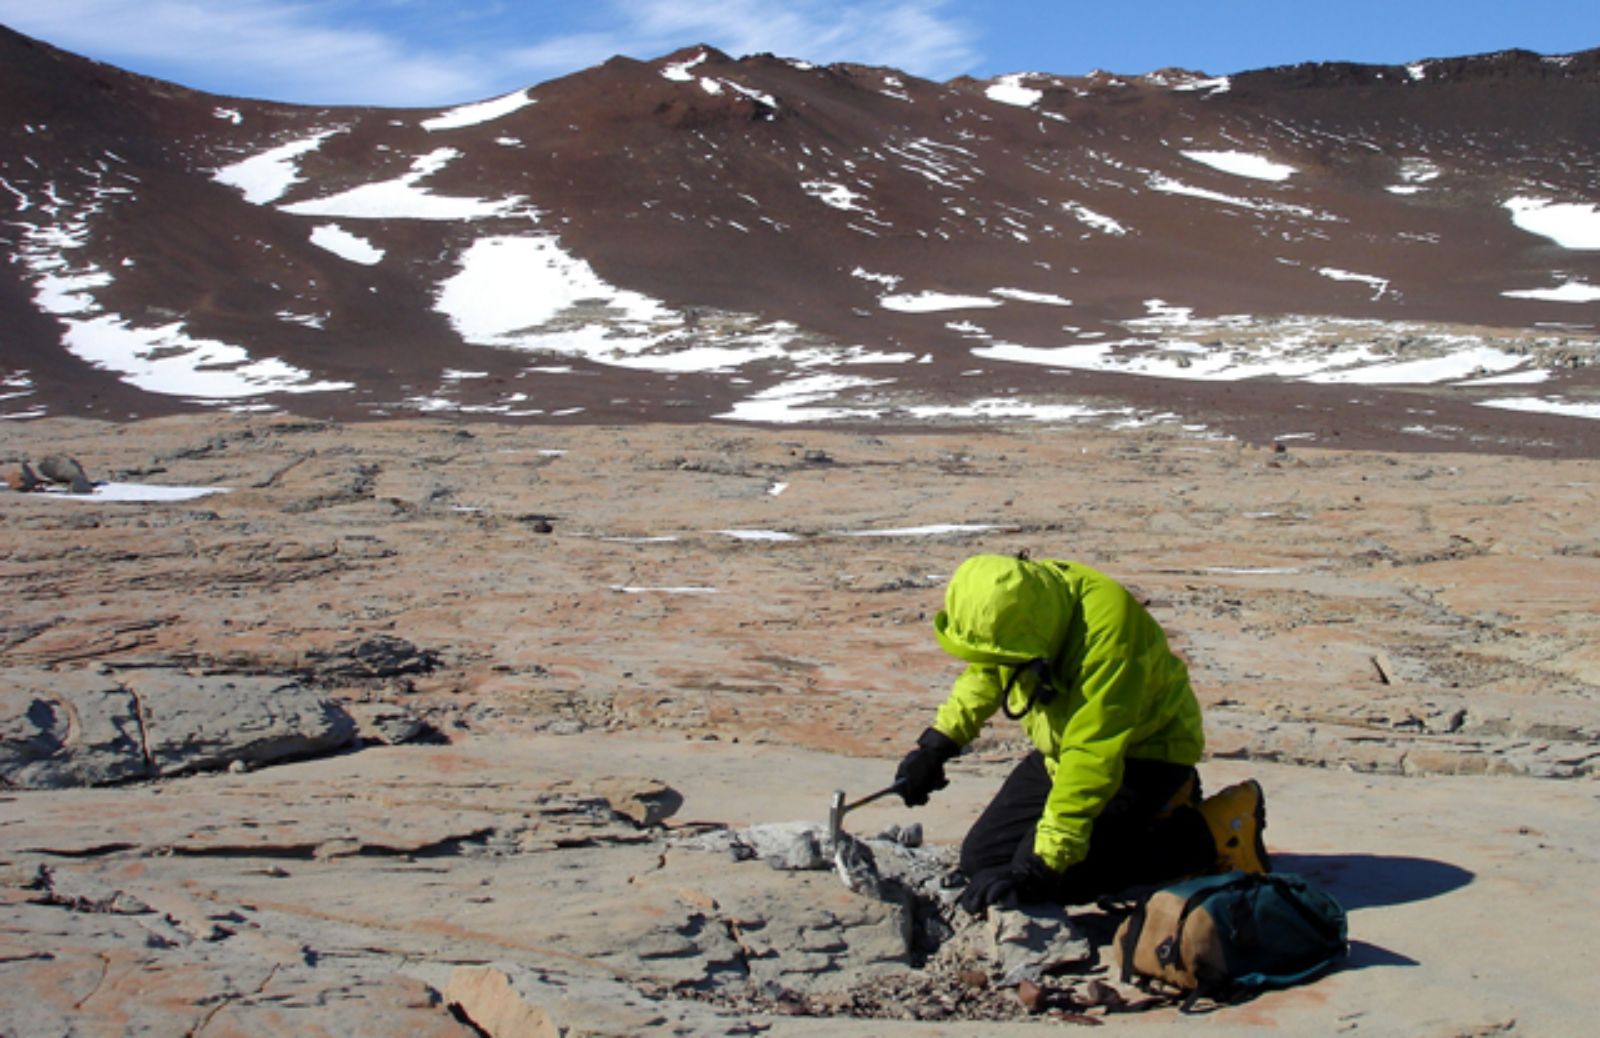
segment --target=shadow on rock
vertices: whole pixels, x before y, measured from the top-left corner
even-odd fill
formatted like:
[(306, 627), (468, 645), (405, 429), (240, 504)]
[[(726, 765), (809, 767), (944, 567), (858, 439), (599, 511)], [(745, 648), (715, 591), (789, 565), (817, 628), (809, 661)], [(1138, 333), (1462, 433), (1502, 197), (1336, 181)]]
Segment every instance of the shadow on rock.
[(1274, 871), (1300, 874), (1325, 886), (1347, 911), (1423, 901), (1452, 892), (1471, 883), (1476, 875), (1470, 871), (1446, 862), (1423, 858), (1356, 853), (1352, 854), (1273, 854)]
[(1350, 940), (1349, 945), (1349, 956), (1339, 969), (1350, 971), (1378, 967), (1416, 967), (1420, 965), (1419, 961), (1397, 952), (1361, 940)]

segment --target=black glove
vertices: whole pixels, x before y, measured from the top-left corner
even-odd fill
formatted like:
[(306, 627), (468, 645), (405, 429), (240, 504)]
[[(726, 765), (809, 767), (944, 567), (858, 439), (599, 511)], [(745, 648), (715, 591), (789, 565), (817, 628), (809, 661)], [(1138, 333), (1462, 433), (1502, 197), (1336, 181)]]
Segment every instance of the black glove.
[(927, 728), (917, 740), (917, 748), (906, 755), (898, 766), (895, 776), (896, 783), (903, 783), (900, 794), (905, 804), (912, 807), (926, 805), (932, 792), (944, 788), (949, 784), (944, 772), (944, 763), (958, 754), (961, 748), (956, 742), (933, 728)]
[(1062, 874), (1053, 870), (1031, 850), (1018, 855), (1011, 863), (983, 870), (973, 877), (959, 899), (960, 906), (971, 915), (982, 915), (988, 907), (1015, 908), (1020, 904), (1051, 901)]

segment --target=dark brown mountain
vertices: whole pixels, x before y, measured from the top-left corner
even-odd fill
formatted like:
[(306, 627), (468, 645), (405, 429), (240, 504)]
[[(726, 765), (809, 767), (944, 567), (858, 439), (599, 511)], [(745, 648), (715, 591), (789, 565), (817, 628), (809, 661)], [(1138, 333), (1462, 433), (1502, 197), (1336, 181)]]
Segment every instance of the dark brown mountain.
[(886, 69), (725, 55), (697, 46), (648, 63), (622, 58), (481, 106), (442, 111), (307, 107), (220, 98), (114, 69), (0, 29), (0, 414), (122, 417), (210, 407), (268, 407), (343, 419), (428, 412), (536, 421), (730, 420), (918, 423), (997, 417), (1178, 422), (1260, 439), (1595, 454), (1600, 400), (1591, 362), (1600, 350), (1600, 50), (1552, 58), (1516, 51), (1390, 67), (1321, 64), (1267, 69), (1218, 79), (1172, 70), (1138, 78), (1025, 76), (933, 83)]

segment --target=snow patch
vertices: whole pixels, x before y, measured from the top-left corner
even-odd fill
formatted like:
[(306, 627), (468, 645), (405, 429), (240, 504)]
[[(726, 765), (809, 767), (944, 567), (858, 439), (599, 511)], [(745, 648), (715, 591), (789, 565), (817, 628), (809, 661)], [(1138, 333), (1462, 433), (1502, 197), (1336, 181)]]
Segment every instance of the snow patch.
[(884, 384), (893, 381), (831, 374), (819, 374), (793, 379), (757, 393), (748, 399), (737, 402), (732, 410), (715, 416), (721, 419), (776, 424), (793, 424), (850, 417), (866, 419), (876, 417), (878, 412), (874, 410), (815, 406), (847, 390)]
[(1568, 281), (1555, 288), (1505, 291), (1500, 295), (1510, 298), (1535, 299), (1554, 302), (1583, 303), (1600, 301), (1600, 287), (1579, 281)]
[(796, 326), (777, 322), (713, 332), (689, 328), (682, 314), (645, 295), (609, 285), (584, 261), (565, 253), (555, 235), (490, 236), (474, 242), (460, 257), (460, 270), (440, 284), (434, 304), (464, 339), (473, 344), (582, 357), (593, 362), (626, 369), (676, 373), (727, 372), (758, 361), (786, 361), (798, 367), (910, 361), (912, 355), (875, 353), (857, 348), (794, 348), (803, 337)]
[(1481, 406), (1526, 412), (1541, 413), (1596, 420), (1600, 418), (1600, 403), (1576, 403), (1525, 397), (1523, 398), (1509, 398), (1479, 402)]
[(814, 180), (801, 183), (801, 188), (807, 194), (834, 208), (844, 211), (868, 211), (859, 202), (864, 196), (844, 185), (826, 181)]
[(985, 91), (986, 95), (990, 100), (1003, 104), (1027, 108), (1037, 104), (1043, 97), (1043, 91), (1027, 87), (1022, 85), (1023, 74), (1013, 74), (1000, 77), (988, 86)]
[(1305, 380), (1313, 383), (1377, 385), (1392, 384), (1430, 384), (1460, 380), (1476, 374), (1505, 372), (1528, 363), (1526, 358), (1486, 346), (1479, 346), (1437, 356), (1407, 360), (1386, 360), (1349, 370), (1324, 372), (1309, 377)]
[(1280, 566), (1264, 567), (1248, 567), (1212, 566), (1202, 568), (1200, 572), (1223, 575), (1290, 575), (1302, 572), (1301, 568)]
[(1063, 204), (1063, 208), (1076, 219), (1087, 226), (1107, 234), (1117, 236), (1125, 236), (1128, 232), (1126, 228), (1113, 218), (1105, 216), (1079, 203), (1071, 202)]
[(1505, 206), (1511, 213), (1513, 223), (1521, 229), (1549, 239), (1564, 248), (1576, 250), (1600, 249), (1600, 208), (1593, 204), (1575, 203), (1557, 203), (1547, 199), (1519, 196), (1506, 201)]
[(1175, 91), (1204, 91), (1211, 95), (1225, 93), (1231, 91), (1231, 77), (1212, 77), (1210, 78), (1196, 78), (1171, 87)]
[(1158, 192), (1190, 197), (1265, 212), (1281, 212), (1312, 219), (1327, 220), (1334, 218), (1302, 206), (1243, 198), (1192, 186), (1164, 175), (1154, 174), (1147, 179), (1147, 187)]
[(664, 78), (674, 81), (683, 82), (690, 82), (695, 78), (690, 70), (707, 60), (708, 55), (703, 51), (688, 61), (666, 66), (662, 69), (661, 74)]
[(1072, 301), (1057, 295), (1010, 288), (993, 288), (991, 294), (1002, 298), (1025, 302), (1066, 307), (1073, 305)]
[(1295, 167), (1273, 161), (1263, 156), (1240, 151), (1196, 151), (1181, 151), (1186, 158), (1226, 173), (1247, 178), (1278, 182), (1285, 181), (1298, 171)]
[(610, 590), (620, 593), (629, 594), (650, 594), (689, 595), (717, 594), (718, 590), (712, 587), (696, 586), (656, 587), (617, 585), (611, 585)]
[(354, 389), (352, 382), (312, 382), (310, 373), (275, 358), (253, 360), (244, 348), (224, 342), (190, 337), (179, 321), (155, 327), (135, 327), (117, 315), (103, 312), (92, 291), (113, 284), (112, 276), (92, 264), (72, 267), (66, 255), (83, 244), (88, 229), (80, 223), (70, 223), (27, 232), (18, 253), (36, 275), (34, 299), (40, 310), (58, 317), (64, 329), (62, 344), (78, 358), (121, 377), (123, 381), (145, 391), (203, 401), (231, 400), (271, 393), (306, 393)]
[(500, 97), (450, 109), (435, 117), (421, 121), (421, 127), (430, 132), (458, 129), (494, 121), (537, 102), (529, 96), (527, 88)]
[(1425, 184), (1437, 179), (1442, 175), (1442, 170), (1436, 164), (1429, 160), (1420, 158), (1408, 158), (1401, 161), (1400, 176), (1403, 182), (1410, 184)]
[(275, 358), (252, 360), (244, 348), (215, 340), (193, 338), (185, 333), (180, 322), (152, 328), (134, 327), (112, 314), (80, 319), (67, 319), (64, 345), (76, 356), (100, 368), (116, 373), (127, 383), (148, 392), (201, 400), (228, 400), (271, 393), (314, 393), (355, 389), (350, 382), (311, 382), (309, 373)]
[(354, 263), (370, 266), (379, 263), (385, 254), (384, 250), (375, 247), (368, 240), (347, 231), (336, 224), (328, 224), (315, 227), (309, 236), (312, 243)]
[(797, 534), (780, 531), (776, 531), (745, 529), (723, 529), (714, 532), (737, 540), (755, 542), (793, 542), (801, 539)]
[[(1348, 323), (1348, 327), (1328, 337), (1326, 320), (1311, 319), (1286, 320), (1265, 334), (1252, 330), (1249, 318), (1223, 318), (1201, 321), (1157, 301), (1147, 301), (1177, 315), (1128, 321), (1124, 323), (1155, 334), (1118, 341), (1083, 342), (1055, 347), (1037, 347), (994, 341), (971, 349), (981, 359), (1046, 366), (1059, 369), (1105, 372), (1195, 381), (1230, 381), (1266, 377), (1323, 384), (1421, 384), (1470, 380), (1470, 385), (1488, 385), (1498, 378), (1535, 381), (1541, 373), (1527, 368), (1529, 356), (1500, 350), (1472, 336), (1427, 335), (1418, 350), (1400, 356), (1360, 340), (1366, 335), (1391, 340), (1403, 334), (1416, 338), (1406, 325)], [(1170, 337), (1167, 328), (1181, 329), (1183, 335), (1224, 338), (1205, 343)], [(1231, 328), (1243, 333), (1237, 342), (1225, 340)]]
[(1145, 328), (1154, 327), (1168, 327), (1188, 325), (1193, 321), (1194, 308), (1171, 304), (1161, 299), (1147, 299), (1143, 303), (1148, 316), (1128, 323), (1132, 326)]
[(968, 309), (991, 308), (1003, 305), (1000, 300), (987, 296), (970, 296), (926, 291), (921, 293), (892, 295), (880, 298), (880, 304), (884, 309), (906, 313), (925, 313)]
[(1013, 419), (1038, 422), (1068, 422), (1089, 420), (1103, 417), (1109, 414), (1132, 414), (1125, 410), (1109, 410), (1069, 404), (1047, 404), (1004, 398), (986, 398), (959, 405), (924, 405), (912, 406), (905, 409), (912, 417), (923, 419), (961, 418), (966, 419)]
[(257, 155), (218, 169), (213, 174), (213, 180), (240, 190), (247, 202), (258, 205), (266, 205), (283, 196), (292, 186), (301, 181), (296, 160), (301, 156), (317, 149), (325, 139), (343, 131), (335, 129), (320, 132), (310, 137), (289, 142)]
[(662, 304), (639, 293), (618, 289), (603, 281), (586, 262), (566, 253), (553, 235), (485, 237), (474, 242), (461, 257), (459, 272), (441, 283), (434, 308), (445, 314), (459, 334), (470, 343), (514, 347), (523, 343), (527, 330), (546, 324), (581, 301), (604, 300), (607, 309), (620, 310), (624, 321), (651, 322), (668, 314)]
[(852, 272), (852, 276), (864, 280), (880, 284), (892, 292), (904, 280), (902, 276), (869, 272), (858, 266)]
[(714, 80), (707, 78), (701, 78), (701, 86), (709, 93), (720, 94), (725, 87), (773, 111), (762, 114), (764, 119), (771, 120), (779, 106), (777, 99), (771, 95), (745, 86), (731, 80)]
[(332, 196), (281, 206), (282, 211), (297, 215), (336, 217), (359, 219), (411, 219), (453, 221), (512, 215), (525, 200), (519, 196), (492, 202), (473, 198), (435, 195), (418, 186), (419, 182), (443, 169), (463, 153), (451, 148), (439, 148), (415, 160), (408, 174), (394, 180), (359, 186)]
[(1322, 276), (1336, 281), (1365, 283), (1373, 287), (1375, 291), (1371, 298), (1375, 301), (1381, 299), (1389, 290), (1390, 280), (1372, 275), (1360, 274), (1329, 267), (1317, 268), (1317, 273)]
[(86, 494), (74, 494), (66, 492), (47, 492), (45, 496), (55, 500), (64, 500), (130, 503), (154, 503), (190, 501), (212, 495), (230, 493), (231, 487), (191, 487), (109, 482), (94, 483), (93, 492)]
[(999, 530), (1016, 530), (1016, 526), (1003, 526), (995, 524), (961, 524), (948, 523), (876, 530), (844, 531), (836, 531), (837, 535), (850, 537), (883, 538), (920, 537), (989, 532)]

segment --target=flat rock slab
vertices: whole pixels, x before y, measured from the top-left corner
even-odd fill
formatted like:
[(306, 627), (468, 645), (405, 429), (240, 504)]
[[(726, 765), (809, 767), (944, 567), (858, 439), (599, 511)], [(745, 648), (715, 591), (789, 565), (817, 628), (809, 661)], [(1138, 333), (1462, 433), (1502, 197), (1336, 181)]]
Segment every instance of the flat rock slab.
[[(794, 749), (593, 732), (587, 736), (476, 740), (444, 747), (383, 747), (244, 774), (198, 775), (165, 782), (0, 795), (0, 993), (0, 1014), (0, 1034), (41, 1034), (471, 1034), (447, 1009), (455, 1000), (484, 1033), (503, 1034), (496, 1005), (573, 1033), (888, 1035), (1059, 1033), (1059, 1021), (1028, 1021), (986, 947), (973, 966), (1013, 1016), (933, 1030), (908, 1015), (930, 1009), (926, 975), (907, 962), (896, 906), (848, 891), (831, 871), (780, 871), (692, 835), (719, 819), (732, 842), (758, 804), (789, 818), (826, 810), (826, 792), (842, 783), (867, 788), (886, 763)], [(1596, 857), (1597, 804), (1588, 785), (1524, 779), (1405, 778), (1211, 761), (1201, 765), (1208, 784), (1219, 787), (1253, 773), (1268, 789), (1268, 841), (1278, 864), (1326, 886), (1351, 912), (1351, 966), (1307, 987), (1271, 993), (1217, 1017), (1233, 1034), (1487, 1034), (1513, 1016), (1528, 1033), (1581, 1033), (1591, 1003), (1584, 951), (1600, 938), (1593, 914), (1571, 911)], [(952, 846), (1000, 782), (1012, 761), (962, 759), (950, 765), (951, 787), (915, 813), (885, 804), (879, 820), (924, 819), (930, 849)], [(626, 800), (630, 790), (677, 790), (690, 823), (644, 830), (610, 810), (597, 788)], [(1140, 1033), (1193, 1034), (1194, 1020), (1160, 1011), (1119, 1016), (1113, 1025)], [(864, 990), (878, 1018), (783, 1014), (818, 1009), (844, 1014)], [(898, 852), (889, 841), (872, 841), (881, 867), (894, 868)], [(620, 761), (655, 776), (617, 785)], [(1493, 982), (1471, 947), (1495, 946)], [(1559, 917), (1564, 926), (1529, 929), (1518, 920)], [(350, 849), (339, 858), (315, 852), (320, 840)], [(989, 943), (987, 928), (966, 924), (962, 934)], [(461, 966), (493, 971), (452, 977)]]
[(626, 983), (604, 978), (568, 979), (513, 963), (498, 963), (489, 965), (457, 967), (444, 987), (444, 998), (482, 1034), (492, 1038), (559, 1038), (566, 1035), (606, 1036), (621, 1038), (644, 1034), (697, 1036), (750, 1035), (749, 1022), (743, 1017), (717, 1013), (708, 1006), (680, 1000), (648, 998)]
[[(976, 951), (947, 976), (907, 963), (895, 906), (850, 892), (830, 869), (791, 871), (679, 845), (679, 837), (803, 819), (825, 826), (832, 792), (880, 789), (959, 671), (928, 629), (947, 575), (972, 552), (1063, 554), (1112, 571), (1145, 601), (1187, 659), (1207, 713), (1207, 788), (1254, 776), (1266, 786), (1273, 859), (1328, 886), (1351, 912), (1352, 968), (1223, 1013), (1212, 1029), (1285, 1035), (1506, 1033), (1583, 1034), (1593, 1012), (1586, 956), (1600, 936), (1581, 896), (1596, 859), (1599, 685), (1590, 593), (1600, 549), (1594, 462), (1255, 449), (1227, 441), (1051, 427), (865, 434), (852, 430), (364, 423), (346, 428), (262, 416), (206, 416), (115, 426), (47, 420), (8, 428), (17, 450), (71, 453), (97, 474), (236, 489), (198, 504), (136, 504), (0, 493), (0, 717), (0, 1009), (0, 1033), (63, 1033), (54, 1023), (24, 1025), (41, 963), (80, 962), (73, 999), (92, 993), (104, 960), (136, 951), (151, 994), (120, 988), (129, 1017), (171, 993), (246, 1029), (292, 1000), (297, 1012), (279, 1031), (316, 1033), (317, 1002), (342, 1031), (346, 1001), (385, 1021), (403, 974), (442, 994), (457, 966), (510, 965), (548, 975), (550, 990), (518, 989), (561, 1021), (558, 990), (609, 977), (648, 1003), (710, 998), (770, 1034), (1059, 1033), (1060, 1022), (1025, 1021), (981, 927), (954, 920)], [(920, 820), (929, 847), (952, 850), (1026, 745), (1022, 731), (996, 718), (930, 804), (913, 811), (891, 796), (847, 816), (887, 875), (900, 850), (868, 835)], [(205, 721), (254, 698), (271, 717), (316, 729), (319, 691), (286, 689), (294, 678), (369, 703), (364, 749), (281, 766), (127, 783), (143, 769), (264, 762), (252, 713), (230, 714), (231, 744)], [(1192, 1034), (1197, 1021), (1158, 1011), (1116, 1019), (1125, 1030)], [(898, 1022), (894, 1014), (937, 1011), (947, 995), (961, 1014), (961, 1024)], [(172, 685), (196, 678), (235, 684), (184, 693), (208, 706), (179, 709)], [(55, 790), (17, 789), (11, 774), (32, 768), (35, 782), (120, 784)], [(449, 745), (372, 746), (415, 733), (411, 717)], [(984, 986), (981, 1000), (950, 986), (963, 970)], [(187, 973), (204, 980), (190, 991), (153, 980)], [(803, 836), (785, 861), (816, 863)], [(552, 534), (535, 536), (530, 516), (555, 517)], [(422, 1016), (391, 1031), (428, 1033)], [(722, 528), (789, 539), (731, 538)]]
[(38, 789), (107, 784), (243, 765), (252, 766), (331, 752), (352, 742), (357, 723), (333, 700), (293, 679), (238, 676), (197, 676), (173, 669), (133, 670), (119, 673), (10, 667), (0, 672), (0, 782), (13, 787)]
[(437, 991), (422, 981), (392, 971), (318, 966), (284, 956), (263, 956), (251, 941), (221, 936), (210, 941), (168, 936), (138, 919), (79, 914), (55, 908), (32, 908), (27, 912), (7, 912), (7, 929), (23, 925), (38, 942), (30, 954), (0, 937), (0, 969), (8, 992), (28, 992), (25, 998), (7, 997), (0, 1006), (0, 1032), (20, 1036), (71, 1035), (83, 1038), (169, 1038), (174, 1035), (207, 1033), (252, 1038), (287, 1035), (350, 1038), (470, 1038), (477, 1032), (453, 1017)]
[(151, 777), (154, 771), (145, 753), (142, 727), (135, 697), (113, 679), (86, 671), (54, 672), (14, 667), (0, 672), (0, 783), (14, 787), (40, 789), (106, 784)]

